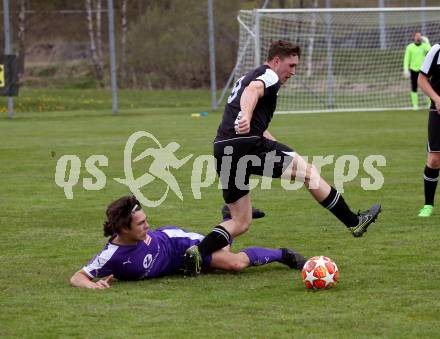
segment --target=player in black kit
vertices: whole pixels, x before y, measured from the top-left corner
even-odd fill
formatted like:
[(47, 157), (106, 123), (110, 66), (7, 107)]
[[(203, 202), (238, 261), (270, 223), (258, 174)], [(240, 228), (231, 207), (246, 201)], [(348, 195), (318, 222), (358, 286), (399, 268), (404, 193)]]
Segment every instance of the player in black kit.
[(425, 205), (419, 212), (418, 216), (423, 217), (430, 217), (433, 211), (435, 193), (438, 181), (440, 166), (440, 44), (435, 44), (428, 53), (425, 58), (418, 77), (418, 84), (425, 94), (431, 98), (431, 106), (429, 111), (428, 128), (428, 140), (427, 149), (428, 153), (426, 165), (424, 171), (424, 179)]
[(364, 212), (356, 214), (351, 211), (340, 194), (320, 177), (319, 171), (289, 147), (277, 141), (267, 130), (276, 108), (278, 90), (291, 76), (295, 75), (300, 56), (300, 47), (289, 42), (280, 40), (271, 44), (266, 62), (261, 66), (251, 71), (237, 81), (225, 107), (223, 118), (214, 141), (214, 153), (217, 169), (223, 189), (223, 197), (230, 210), (232, 219), (225, 221), (213, 229), (199, 245), (190, 247), (185, 254), (185, 273), (194, 276), (199, 274), (203, 258), (213, 252), (228, 245), (232, 239), (247, 231), (252, 221), (252, 207), (249, 192), (249, 178), (251, 174), (276, 178), (302, 178), (313, 197), (324, 207), (331, 211), (348, 229), (356, 237), (362, 236), (370, 224), (376, 220), (381, 208), (378, 204)]

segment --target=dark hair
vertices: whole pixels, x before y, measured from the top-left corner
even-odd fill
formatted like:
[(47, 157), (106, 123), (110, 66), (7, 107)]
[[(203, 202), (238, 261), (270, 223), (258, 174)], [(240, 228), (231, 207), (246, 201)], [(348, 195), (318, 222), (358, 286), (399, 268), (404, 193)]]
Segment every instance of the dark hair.
[(124, 196), (109, 204), (106, 211), (107, 220), (104, 222), (103, 227), (104, 235), (105, 237), (112, 236), (120, 232), (124, 228), (129, 229), (131, 228), (132, 214), (137, 211), (143, 208), (135, 196)]
[(296, 56), (300, 57), (301, 53), (301, 51), (300, 47), (287, 41), (283, 40), (278, 40), (272, 42), (269, 48), (268, 54), (267, 61), (269, 61), (273, 60), (276, 56), (280, 57), (280, 59), (284, 59), (285, 57), (292, 56)]

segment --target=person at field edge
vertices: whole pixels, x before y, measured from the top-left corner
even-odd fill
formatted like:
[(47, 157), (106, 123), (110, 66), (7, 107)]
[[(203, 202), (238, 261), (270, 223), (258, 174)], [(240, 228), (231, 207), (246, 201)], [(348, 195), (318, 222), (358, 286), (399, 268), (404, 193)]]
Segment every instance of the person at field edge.
[(288, 179), (302, 179), (312, 195), (321, 205), (335, 215), (356, 238), (362, 236), (370, 224), (376, 220), (381, 209), (380, 205), (376, 204), (364, 212), (356, 214), (352, 212), (339, 192), (322, 179), (316, 167), (308, 163), (291, 148), (277, 141), (267, 130), (276, 108), (277, 96), (281, 86), (291, 77), (295, 75), (301, 52), (300, 47), (286, 41), (278, 40), (270, 45), (266, 62), (240, 78), (235, 84), (225, 106), (223, 117), (214, 142), (214, 155), (216, 159), (216, 168), (223, 190), (223, 197), (231, 212), (231, 219), (217, 226), (197, 245), (190, 247), (185, 254), (185, 273), (194, 277), (200, 273), (201, 264), (207, 256), (230, 243), (231, 239), (245, 233), (251, 224), (251, 199), (249, 193), (249, 178), (251, 174), (276, 178), (282, 177)]
[(440, 51), (440, 44), (435, 44), (429, 51), (421, 67), (418, 79), (418, 84), (424, 93), (431, 98), (431, 105), (429, 111), (428, 125), (427, 160), (424, 171), (424, 184), (425, 204), (419, 212), (418, 216), (423, 217), (430, 217), (433, 211), (435, 194), (439, 175), (440, 163), (440, 59), (439, 55)]
[[(109, 205), (106, 212), (107, 218), (103, 226), (104, 230), (104, 236), (110, 236), (109, 240), (102, 251), (97, 254), (90, 262), (72, 276), (70, 280), (72, 286), (97, 289), (109, 288), (112, 277), (122, 280), (135, 280), (152, 278), (179, 273), (183, 268), (183, 258), (186, 248), (199, 243), (203, 239), (203, 235), (197, 233), (189, 232), (175, 226), (162, 227), (155, 230), (151, 230), (144, 212), (138, 200), (133, 196), (124, 196)], [(254, 247), (244, 249), (237, 253), (231, 253), (229, 245), (205, 257), (202, 267), (237, 272), (250, 266), (263, 265), (275, 262), (282, 263), (293, 269), (302, 269), (306, 261), (303, 256), (291, 249), (273, 249)]]
[(419, 32), (414, 33), (414, 42), (408, 44), (405, 50), (403, 65), (403, 73), (405, 78), (410, 78), (411, 82), (411, 91), (410, 96), (412, 104), (413, 109), (416, 110), (419, 108), (418, 102), (417, 85), (420, 68), (426, 55), (431, 47), (429, 40), (425, 37)]

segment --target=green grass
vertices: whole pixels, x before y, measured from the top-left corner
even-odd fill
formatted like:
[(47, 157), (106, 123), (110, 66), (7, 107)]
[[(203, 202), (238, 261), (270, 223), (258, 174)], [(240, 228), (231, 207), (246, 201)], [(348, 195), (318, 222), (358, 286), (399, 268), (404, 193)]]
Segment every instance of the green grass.
[[(249, 232), (236, 240), (234, 249), (250, 246), (282, 247), (291, 246), (307, 256), (326, 255), (335, 260), (341, 271), (340, 284), (332, 290), (317, 292), (306, 291), (297, 272), (293, 272), (278, 264), (249, 269), (239, 274), (216, 273), (189, 280), (179, 276), (139, 282), (115, 282), (110, 290), (94, 291), (71, 288), (68, 283), (70, 276), (100, 250), (106, 241), (101, 233), (105, 207), (112, 200), (129, 191), (111, 178), (123, 177), (123, 150), (129, 135), (138, 130), (150, 131), (164, 144), (173, 141), (181, 143), (178, 156), (211, 154), (211, 145), (221, 114), (211, 112), (207, 118), (191, 119), (190, 114), (208, 109), (209, 97), (203, 93), (170, 92), (126, 93), (138, 109), (123, 109), (116, 117), (93, 101), (88, 110), (21, 113), (11, 120), (3, 112), (0, 118), (0, 205), (0, 227), (3, 237), (0, 261), (0, 337), (201, 337), (252, 337), (257, 338), (348, 337), (437, 337), (439, 332), (438, 315), (440, 308), (439, 267), (440, 211), (435, 210), (432, 218), (422, 219), (415, 217), (423, 202), (423, 186), (422, 173), (425, 159), (426, 111), (313, 114), (276, 116), (270, 130), (282, 142), (290, 145), (303, 155), (332, 155), (354, 154), (362, 160), (369, 154), (383, 154), (387, 160), (387, 166), (381, 169), (386, 183), (380, 191), (362, 191), (359, 178), (368, 176), (362, 171), (357, 179), (345, 186), (344, 198), (355, 209), (363, 209), (378, 201), (383, 204), (383, 214), (363, 238), (354, 239), (335, 218), (313, 201), (307, 191), (286, 192), (275, 180), (270, 191), (257, 190), (252, 193), (254, 204), (268, 213), (266, 218), (255, 221)], [(199, 232), (207, 233), (219, 219), (222, 195), (214, 186), (202, 190), (202, 200), (192, 198), (190, 179), (193, 161), (174, 172), (184, 196), (183, 202), (170, 193), (164, 205), (146, 211), (153, 226), (174, 224)], [(102, 168), (107, 177), (106, 188), (100, 191), (86, 191), (81, 184), (83, 176), (90, 176), (82, 167), (80, 183), (73, 188), (74, 200), (66, 200), (62, 189), (54, 184), (56, 160), (63, 154), (77, 154), (83, 163), (91, 154), (106, 154), (110, 166)], [(73, 102), (76, 92), (47, 92), (59, 102)], [(146, 194), (157, 194), (163, 188), (160, 183), (144, 189)], [(326, 166), (323, 175), (333, 182), (333, 166)]]
[[(19, 96), (14, 98), (14, 112), (35, 115), (35, 113), (43, 113), (44, 117), (48, 111), (60, 111), (85, 110), (89, 113), (95, 110), (108, 110), (112, 108), (111, 99), (111, 91), (108, 89), (101, 90), (89, 89), (63, 89), (55, 88), (33, 89), (24, 88), (20, 91)], [(123, 110), (130, 110), (142, 108), (175, 108), (204, 107), (205, 109), (210, 106), (209, 91), (205, 90), (165, 90), (161, 91), (129, 90), (118, 90), (118, 98), (119, 108)], [(0, 96), (0, 115), (7, 112), (7, 103), (6, 98)]]

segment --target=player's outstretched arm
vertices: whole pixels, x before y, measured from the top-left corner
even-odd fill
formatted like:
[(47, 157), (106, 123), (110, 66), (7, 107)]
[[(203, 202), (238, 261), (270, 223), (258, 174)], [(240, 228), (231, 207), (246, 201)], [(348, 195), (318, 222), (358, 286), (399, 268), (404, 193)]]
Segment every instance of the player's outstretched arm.
[(434, 101), (437, 110), (440, 114), (440, 97), (434, 90), (429, 82), (428, 78), (422, 73), (419, 73), (418, 80), (418, 84), (422, 91)]
[(423, 43), (428, 44), (430, 47), (431, 48), (430, 42), (427, 36), (422, 36), (421, 38)]
[(264, 96), (264, 85), (262, 81), (252, 81), (244, 90), (240, 100), (240, 106), (242, 114), (242, 118), (240, 119), (238, 127), (236, 130), (237, 134), (245, 134), (250, 132), (250, 124), (253, 114), (255, 108), (259, 99)]
[(88, 288), (93, 289), (103, 289), (110, 288), (110, 283), (113, 278), (113, 274), (106, 277), (105, 278), (95, 282), (94, 282), (82, 269), (78, 271), (71, 277), (70, 282), (70, 284), (74, 287)]

